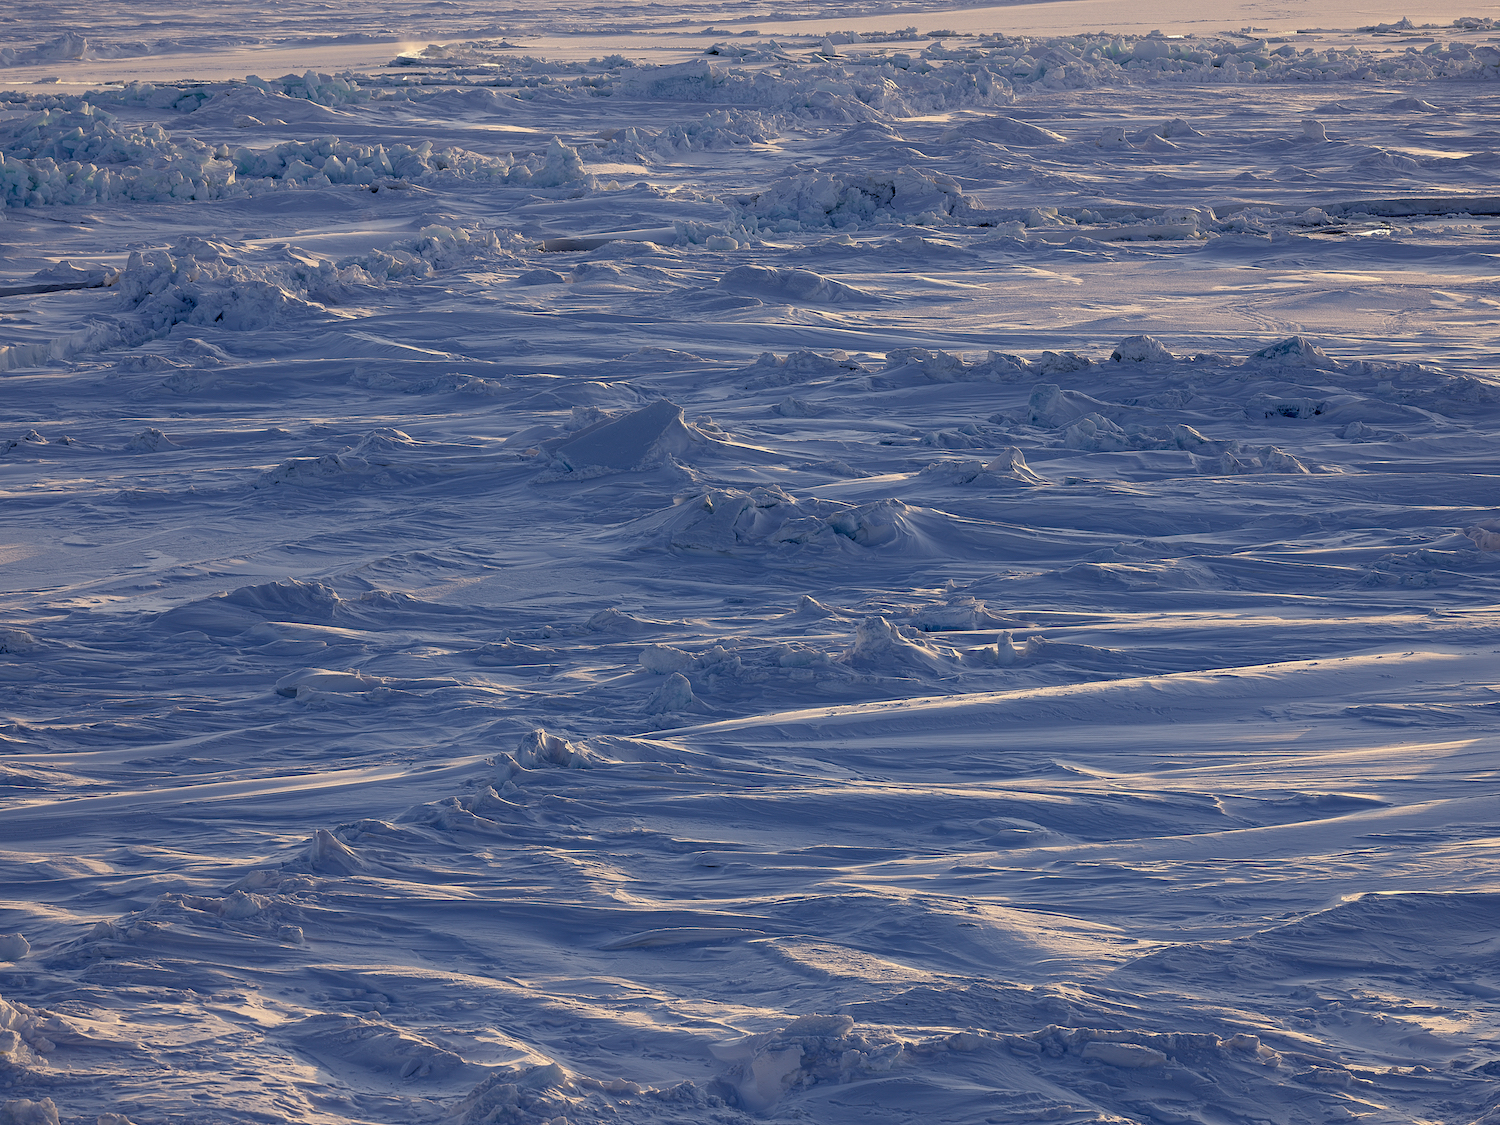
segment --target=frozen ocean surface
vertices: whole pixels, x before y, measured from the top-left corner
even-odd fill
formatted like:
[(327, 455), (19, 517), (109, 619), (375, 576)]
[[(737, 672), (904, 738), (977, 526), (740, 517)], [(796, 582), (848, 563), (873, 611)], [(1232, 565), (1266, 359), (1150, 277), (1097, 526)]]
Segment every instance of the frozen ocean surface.
[(922, 4), (548, 6), (20, 3), (0, 14), (0, 674), (0, 1125), (683, 1125), (1500, 1123), (1500, 11), (1493, 7), (1062, 2), (954, 9)]

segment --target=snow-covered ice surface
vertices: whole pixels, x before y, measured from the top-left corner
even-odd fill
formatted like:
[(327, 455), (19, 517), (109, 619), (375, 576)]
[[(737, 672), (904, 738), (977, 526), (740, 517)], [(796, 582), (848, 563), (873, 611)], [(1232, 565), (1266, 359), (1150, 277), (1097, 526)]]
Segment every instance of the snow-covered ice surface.
[(1093, 1), (973, 10), (759, 6), (292, 8), (232, 2), (201, 8), (11, 4), (0, 30), (0, 636), (0, 1123), (1019, 1123), (1500, 1122), (1500, 32), (1494, 12), (1183, 5), (1154, 14)]

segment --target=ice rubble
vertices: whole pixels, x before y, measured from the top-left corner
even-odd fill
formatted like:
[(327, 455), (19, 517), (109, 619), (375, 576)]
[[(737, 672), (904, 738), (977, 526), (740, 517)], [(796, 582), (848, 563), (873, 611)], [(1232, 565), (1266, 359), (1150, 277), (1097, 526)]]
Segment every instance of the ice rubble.
[[(803, 350), (780, 355), (772, 352), (762, 352), (754, 363), (738, 372), (737, 377), (749, 377), (744, 385), (746, 391), (811, 383), (827, 379), (842, 378), (865, 371), (865, 367), (840, 350), (826, 353)], [(787, 409), (794, 412), (802, 408), (792, 404)], [(802, 400), (788, 399), (788, 403), (798, 403)], [(778, 411), (789, 416), (794, 416), (782, 410), (778, 406)]]
[(918, 522), (916, 511), (894, 498), (859, 504), (813, 498), (799, 500), (775, 485), (746, 491), (732, 488), (716, 489), (683, 501), (650, 525), (673, 549), (724, 554), (872, 549), (925, 552), (934, 549)]
[[(46, 119), (4, 163), (25, 206), (311, 189), (376, 203), (360, 187), (492, 185), (522, 209), (588, 188), (595, 155), (712, 167), (719, 152), (804, 143), (802, 128), (866, 121), (826, 143), (836, 158), (753, 194), (713, 189), (736, 213), (698, 223), (715, 199), (647, 192), (578, 209), (682, 207), (682, 241), (654, 275), (816, 308), (684, 327), (674, 350), (639, 347), (660, 293), (597, 257), (572, 275), (527, 267), (530, 242), (446, 218), (381, 251), (338, 259), (215, 237), (142, 252), (98, 299), (109, 323), (86, 338), (9, 346), (0, 367), (71, 358), (189, 327), (178, 352), (127, 355), (79, 398), (122, 415), (67, 446), (48, 422), (19, 421), (0, 450), (17, 481), (52, 457), (145, 479), (222, 466), (231, 485), (171, 494), (172, 512), (240, 510), (287, 531), (281, 554), (201, 559), (152, 575), (151, 610), (131, 616), (139, 575), (106, 589), (109, 614), (33, 594), (25, 629), (0, 627), (0, 653), (29, 710), (56, 683), (109, 682), (109, 699), (68, 701), (68, 725), (8, 720), (0, 736), (119, 748), (121, 771), (156, 769), (131, 746), (192, 745), (169, 768), (229, 782), (279, 854), (225, 890), (156, 892), (153, 881), (201, 875), (113, 837), (99, 877), (70, 874), (86, 904), (104, 880), (138, 899), (75, 942), (54, 942), (65, 912), (0, 941), (14, 984), (70, 972), (124, 1004), (208, 1029), (248, 981), (351, 976), (338, 949), (410, 935), (425, 959), (408, 977), (291, 997), (278, 1031), (184, 1047), (151, 1077), (190, 1099), (220, 1058), (304, 1074), (310, 1062), (404, 1118), (443, 1111), (463, 1125), (810, 1113), (822, 1084), (877, 1077), (865, 1104), (1011, 1085), (1003, 1112), (1030, 1118), (1344, 1111), (1376, 1093), (1403, 1108), (1444, 1098), (1462, 1121), (1494, 1115), (1484, 1066), (1439, 1069), (1451, 1044), (1393, 1013), (1408, 989), (1455, 993), (1421, 1018), (1477, 1020), (1493, 901), (1372, 903), (1245, 940), (1164, 943), (1133, 959), (1121, 934), (1159, 922), (1149, 904), (1204, 824), (1219, 848), (1286, 847), (1292, 833), (1338, 856), (1404, 848), (1469, 849), (1461, 816), (1394, 829), (1391, 819), (1439, 815), (1318, 789), (1281, 800), (1217, 791), (1265, 775), (1220, 766), (1173, 790), (1225, 738), (1243, 761), (1260, 717), (1174, 739), (1173, 693), (1198, 690), (1211, 706), (1259, 683), (1252, 706), (1305, 733), (1273, 769), (1288, 774), (1342, 723), (1449, 725), (1483, 739), (1493, 704), (1338, 705), (1353, 689), (1314, 679), (1338, 643), (1367, 654), (1390, 638), (1488, 636), (1485, 618), (1454, 624), (1492, 577), (1500, 532), (1482, 488), (1447, 476), (1438, 502), (1401, 487), (1426, 462), (1477, 456), (1494, 387), (1407, 364), (1366, 362), (1316, 336), (1192, 358), (1155, 316), (1038, 355), (1045, 338), (1008, 320), (954, 326), (919, 301), (861, 305), (831, 279), (885, 266), (940, 272), (1103, 253), (1075, 238), (1225, 235), (1223, 253), (1314, 255), (1335, 206), (1228, 218), (1030, 206), (992, 213), (922, 161), (855, 162), (905, 139), (886, 123), (909, 111), (982, 111), (944, 142), (994, 163), (1047, 155), (1174, 160), (1203, 136), (1182, 120), (1109, 132), (1114, 149), (1025, 127), (1011, 93), (1136, 84), (1352, 80), (1382, 91), (1397, 73), (1488, 77), (1485, 51), (1277, 51), (1255, 40), (1148, 37), (972, 38), (872, 61), (833, 35), (807, 67), (757, 46), (776, 83), (723, 71), (510, 61), (424, 89), (406, 75), (156, 88), (30, 99)], [(306, 414), (353, 391), (470, 391), (461, 402), (348, 395), (379, 420), (274, 435), (221, 461), (203, 417), (232, 400), (171, 398), (193, 378), (242, 366), (217, 332), (250, 330), (307, 347), (341, 301), (417, 335), (397, 281), (471, 267), (493, 279), (441, 278), (458, 300), (528, 302), (529, 325), (570, 323), (567, 301), (632, 302), (628, 340), (545, 330), (471, 374), (392, 360), (309, 390)], [(568, 113), (637, 89), (695, 109), (518, 161), (318, 138), (221, 154), (182, 137), (253, 114), (317, 123), (324, 108), (502, 113), (529, 98)], [(1009, 899), (1062, 901), (1089, 920), (1036, 957), (1069, 982), (1016, 986), (986, 1009), (996, 966), (1045, 973), (980, 941), (1002, 931), (1041, 935), (1060, 915), (993, 922), (1000, 885)], [(301, 755), (342, 757), (318, 791), (264, 788), (259, 733)], [(0, 1000), (5, 1060), (50, 1083), (44, 1041), (11, 1020), (51, 1017)], [(860, 1022), (785, 993), (746, 1005), (739, 965), (784, 989), (834, 981)], [(493, 544), (518, 489), (598, 477), (588, 488), (540, 488), (523, 504), (564, 546), (542, 562), (525, 525)], [(128, 490), (76, 501), (92, 532), (152, 530)], [(1299, 109), (1268, 127), (1301, 152), (1340, 146), (1346, 120), (1323, 109), (1298, 141)], [(188, 595), (292, 553), (318, 580), (252, 583), (222, 597)], [(767, 840), (712, 840), (734, 860), (681, 871), (732, 806)], [(572, 962), (577, 978), (626, 982), (619, 994), (546, 1006), (549, 975)], [(498, 462), (421, 436), (469, 426), (512, 436)], [(634, 1060), (656, 1085), (569, 1070), (586, 1051)], [(506, 1037), (509, 1065), (470, 1070), (467, 1034), (481, 1026)], [(1196, 874), (1172, 884), (1173, 900), (1244, 928), (1239, 901), (1193, 897)], [(1152, 721), (1135, 736), (1108, 688), (1136, 675)], [(176, 113), (171, 136), (107, 121), (97, 106)], [(1331, 562), (1276, 557), (1261, 526), (1315, 541)], [(915, 223), (992, 223), (989, 241), (915, 238)], [(225, 758), (202, 733), (196, 692), (223, 702)], [(1385, 478), (1386, 500), (1322, 473), (1325, 459)], [(495, 753), (458, 793), (428, 765)], [(56, 1106), (20, 1098), (0, 1102), (0, 1120), (56, 1122)], [(666, 897), (660, 887), (733, 894), (740, 916)], [(394, 571), (451, 604), (359, 589)], [(1400, 622), (1351, 624), (1390, 585)], [(339, 794), (372, 818), (314, 828)], [(754, 1034), (706, 1061), (733, 1012)], [(485, 549), (456, 564), (442, 538), (473, 532)], [(1126, 833), (1088, 835), (1119, 803), (1133, 806)], [(1059, 966), (1122, 964), (1102, 988)], [(735, 978), (695, 955), (733, 941)], [(828, 234), (884, 224), (908, 229), (880, 242)], [(1372, 869), (1325, 857), (1328, 886)], [(640, 390), (585, 382), (613, 362)], [(789, 250), (756, 241), (777, 232), (823, 232)], [(1398, 158), (1373, 154), (1362, 172), (1410, 172)], [(1048, 847), (1043, 873), (1002, 857)], [(55, 776), (13, 769), (6, 782), (24, 791)], [(1318, 506), (1320, 481), (1348, 490), (1348, 504)], [(985, 751), (957, 761), (945, 725)], [(1230, 860), (1251, 895), (1260, 858)], [(162, 678), (132, 680), (145, 643)], [(892, 744), (860, 746), (860, 714)], [(757, 452), (679, 406), (713, 413)], [(1190, 473), (1267, 475), (1183, 485)], [(1220, 1028), (1202, 997), (1241, 1013)], [(1279, 607), (1290, 601), (1322, 607), (1305, 622)], [(1411, 738), (1384, 750), (1410, 765)], [(129, 811), (156, 824), (165, 803)], [(774, 800), (794, 812), (753, 821)]]
[(0, 371), (122, 346), (133, 346), (163, 335), (179, 324), (247, 331), (267, 327), (290, 315), (320, 313), (322, 301), (336, 303), (361, 289), (410, 278), (422, 278), (467, 264), (507, 257), (519, 249), (518, 238), (510, 232), (434, 224), (422, 229), (415, 237), (397, 240), (383, 248), (335, 261), (308, 255), (288, 247), (264, 251), (195, 236), (183, 238), (166, 250), (132, 251), (113, 288), (122, 313), (46, 343), (0, 346)]
[(941, 224), (974, 213), (975, 206), (952, 177), (907, 166), (888, 177), (821, 171), (786, 177), (753, 194), (733, 198), (745, 225), (784, 233), (808, 228), (853, 226), (897, 219), (919, 223)]
[[(1014, 101), (1013, 88), (1069, 89), (1122, 82), (1323, 81), (1339, 79), (1473, 79), (1500, 74), (1500, 50), (1444, 45), (1394, 58), (1336, 51), (1298, 54), (1216, 39), (1081, 37), (1046, 40), (992, 38), (963, 48), (933, 43), (919, 58), (859, 56), (789, 73), (729, 71), (703, 60), (666, 67), (616, 67), (609, 79), (624, 92), (664, 101), (735, 103), (733, 107), (652, 134), (630, 126), (603, 141), (602, 154), (639, 158), (769, 141), (789, 117), (865, 121)], [(277, 102), (338, 106), (411, 93), (311, 71), (271, 81), (181, 87), (132, 84), (120, 90), (54, 98), (36, 117), (0, 130), (0, 199), (7, 207), (107, 201), (224, 198), (294, 184), (367, 186), (450, 177), (476, 177), (537, 188), (594, 184), (577, 150), (554, 140), (546, 153), (517, 159), (485, 156), (430, 144), (357, 145), (329, 136), (313, 141), (289, 141), (263, 150), (176, 139), (158, 126), (120, 127), (104, 105), (170, 108), (188, 117), (232, 104), (270, 117)], [(848, 224), (891, 212), (931, 222), (963, 216), (966, 202), (955, 184), (917, 169), (902, 169), (891, 180), (818, 173), (789, 179), (765, 191), (750, 207), (751, 216), (772, 228), (790, 222)], [(1023, 145), (1064, 143), (1065, 138), (1011, 117), (995, 117), (963, 123), (953, 135)], [(1148, 147), (1195, 135), (1190, 126), (1175, 120), (1139, 138)], [(559, 87), (558, 94), (597, 97), (598, 86), (579, 76), (577, 88)], [(496, 64), (522, 71), (540, 62), (500, 57)], [(1314, 120), (1307, 136), (1320, 136), (1324, 127)]]
[(119, 201), (213, 200), (242, 197), (293, 186), (353, 185), (370, 188), (443, 178), (476, 178), (537, 188), (593, 184), (577, 151), (554, 138), (545, 153), (518, 158), (484, 156), (453, 147), (435, 149), (432, 142), (359, 145), (329, 135), (312, 141), (288, 141), (263, 150), (208, 144), (193, 138), (177, 139), (159, 125), (121, 126), (116, 116), (85, 100), (73, 108), (48, 108), (20, 122), (0, 126), (0, 207), (27, 207)]

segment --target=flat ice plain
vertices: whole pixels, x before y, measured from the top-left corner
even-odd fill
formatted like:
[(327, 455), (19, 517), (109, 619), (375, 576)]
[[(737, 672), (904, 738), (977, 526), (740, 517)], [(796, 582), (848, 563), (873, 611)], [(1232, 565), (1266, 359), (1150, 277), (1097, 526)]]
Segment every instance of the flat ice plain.
[(205, 6), (10, 4), (0, 16), (0, 447), (0, 1125), (798, 1123), (1493, 1124), (1500, 1120), (1500, 29), (1495, 8), (1061, 2), (993, 8), (694, 6), (287, 5), (234, 0)]

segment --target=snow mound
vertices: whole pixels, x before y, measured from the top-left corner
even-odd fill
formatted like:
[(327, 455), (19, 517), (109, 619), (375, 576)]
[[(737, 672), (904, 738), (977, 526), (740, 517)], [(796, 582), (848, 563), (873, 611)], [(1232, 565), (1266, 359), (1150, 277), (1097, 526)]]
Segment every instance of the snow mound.
[(808, 302), (827, 304), (869, 303), (879, 299), (872, 294), (807, 270), (753, 266), (735, 267), (722, 276), (718, 284), (720, 288), (728, 292), (756, 297), (777, 303), (794, 304)]
[(1339, 362), (1329, 356), (1311, 340), (1299, 335), (1283, 340), (1259, 350), (1249, 357), (1249, 362), (1262, 364), (1323, 370), (1334, 370), (1340, 367)]
[(685, 454), (707, 443), (708, 437), (684, 422), (682, 409), (668, 400), (661, 399), (626, 415), (595, 423), (561, 439), (544, 442), (541, 448), (549, 455), (560, 473), (593, 475), (642, 469)]
[(253, 585), (182, 604), (163, 613), (156, 621), (156, 627), (169, 632), (199, 631), (212, 636), (233, 636), (263, 622), (280, 621), (308, 624), (330, 624), (348, 605), (332, 588), (320, 583), (287, 579), (283, 581)]
[(655, 690), (645, 705), (646, 713), (654, 715), (701, 710), (701, 705), (694, 694), (691, 681), (680, 672), (671, 672), (660, 686)]
[(1056, 383), (1042, 383), (1034, 386), (1027, 403), (1026, 418), (1031, 424), (1055, 428), (1067, 425), (1087, 415), (1100, 416), (1110, 409), (1110, 405), (1081, 392), (1063, 389)]
[(12, 962), (24, 959), (30, 952), (30, 946), (23, 934), (17, 933), (0, 934), (0, 961)]
[(612, 607), (593, 614), (584, 625), (587, 632), (629, 636), (674, 631), (680, 627), (681, 622), (647, 619)]
[(288, 579), (281, 581), (242, 587), (222, 597), (225, 604), (245, 609), (267, 620), (280, 620), (310, 623), (328, 623), (343, 606), (343, 599), (330, 587), (321, 583)]
[[(971, 631), (1018, 625), (1022, 622), (1012, 617), (996, 614), (982, 601), (971, 596), (955, 595), (944, 602), (913, 608), (902, 619), (901, 623), (923, 632)], [(898, 615), (892, 613), (885, 616), (893, 618)]]
[(942, 139), (948, 141), (963, 139), (977, 139), (1009, 146), (1031, 146), (1063, 144), (1067, 142), (1067, 138), (1050, 130), (1005, 116), (994, 116), (967, 121), (945, 132)]
[(411, 1032), (377, 1020), (350, 1015), (322, 1014), (301, 1021), (288, 1028), (286, 1034), (303, 1050), (326, 1063), (352, 1065), (407, 1081), (429, 1078), (440, 1078), (464, 1069), (467, 1065), (460, 1056)]
[(516, 277), (515, 284), (522, 286), (555, 285), (565, 284), (568, 279), (556, 271), (545, 268), (537, 268), (523, 272)]

